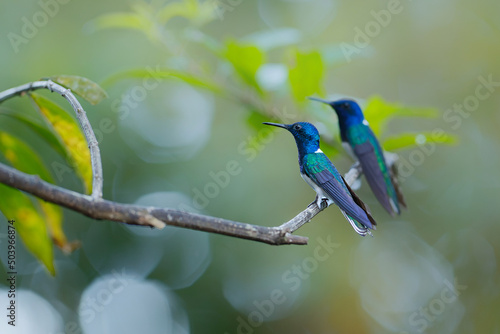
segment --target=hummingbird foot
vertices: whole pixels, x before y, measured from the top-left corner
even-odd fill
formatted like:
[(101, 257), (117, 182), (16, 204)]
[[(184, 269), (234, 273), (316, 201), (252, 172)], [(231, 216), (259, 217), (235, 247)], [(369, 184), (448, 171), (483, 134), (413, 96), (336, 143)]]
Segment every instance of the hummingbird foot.
[(317, 194), (316, 197), (314, 201), (309, 204), (309, 206), (314, 205), (316, 205), (320, 210), (321, 211), (327, 208), (329, 205), (328, 200), (329, 202), (328, 198), (323, 197), (320, 199)]
[(326, 198), (322, 198), (320, 202), (318, 203), (321, 203), (317, 206), (319, 206), (320, 210), (323, 210), (327, 208), (328, 206), (328, 199)]

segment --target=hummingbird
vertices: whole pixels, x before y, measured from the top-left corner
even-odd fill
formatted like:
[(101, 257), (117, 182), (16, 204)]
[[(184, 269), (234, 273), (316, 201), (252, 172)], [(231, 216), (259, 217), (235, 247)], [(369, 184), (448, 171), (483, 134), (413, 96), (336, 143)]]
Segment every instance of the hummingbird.
[(351, 189), (332, 163), (320, 149), (320, 137), (318, 131), (314, 125), (306, 122), (299, 122), (291, 124), (282, 124), (266, 122), (264, 124), (278, 127), (286, 129), (293, 135), (297, 145), (300, 174), (307, 184), (313, 188), (317, 195), (315, 201), (319, 208), (323, 209), (334, 203), (338, 206), (344, 216), (359, 235), (364, 236), (371, 233), (368, 229), (376, 229), (376, 223), (369, 212), (365, 205)]
[(357, 158), (361, 165), (362, 170), (371, 189), (380, 203), (388, 213), (393, 216), (401, 213), (400, 206), (407, 208), (404, 198), (398, 186), (395, 174), (388, 168), (385, 160), (383, 151), (367, 120), (366, 120), (360, 107), (355, 101), (348, 99), (343, 99), (336, 101), (329, 101), (313, 97), (309, 97), (309, 99), (321, 102), (330, 105), (334, 110), (338, 116), (342, 145), (347, 152), (353, 157)]

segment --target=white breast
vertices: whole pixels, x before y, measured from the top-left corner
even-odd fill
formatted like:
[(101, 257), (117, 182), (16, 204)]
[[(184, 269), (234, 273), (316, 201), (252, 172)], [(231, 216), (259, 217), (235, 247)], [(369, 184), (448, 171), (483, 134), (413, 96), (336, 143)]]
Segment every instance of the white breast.
[(321, 207), (321, 203), (323, 199), (327, 199), (327, 203), (329, 207), (332, 203), (333, 205), (333, 200), (316, 184), (306, 175), (301, 173), (302, 178), (313, 188), (317, 195), (316, 204), (317, 202), (318, 207)]
[(342, 142), (342, 146), (347, 153), (355, 160), (357, 160), (356, 156), (355, 156), (353, 151), (351, 147), (348, 142)]

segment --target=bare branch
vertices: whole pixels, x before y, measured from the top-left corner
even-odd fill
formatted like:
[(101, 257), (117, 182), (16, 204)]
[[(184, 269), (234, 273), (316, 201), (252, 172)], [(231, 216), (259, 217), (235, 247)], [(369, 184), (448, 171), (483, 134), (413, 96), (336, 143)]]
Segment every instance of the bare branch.
[(124, 204), (114, 202), (85, 195), (56, 186), (41, 180), (38, 176), (28, 175), (8, 166), (0, 164), (0, 183), (13, 187), (31, 194), (49, 202), (60, 205), (95, 219), (103, 219), (135, 225), (155, 227), (162, 227), (163, 224), (226, 235), (262, 242), (273, 245), (292, 244), (307, 244), (307, 237), (292, 235), (278, 228), (258, 226), (212, 217), (185, 212), (171, 209)]
[(46, 89), (59, 94), (68, 101), (75, 112), (80, 125), (86, 138), (90, 152), (93, 178), (92, 193), (92, 198), (102, 198), (103, 176), (102, 169), (102, 165), (98, 143), (89, 121), (83, 108), (71, 91), (71, 90), (49, 80), (38, 81), (11, 88), (0, 93), (0, 103), (14, 96), (37, 89)]
[(290, 233), (292, 233), (309, 221), (315, 216), (322, 211), (318, 206), (314, 200), (308, 207), (286, 223), (282, 224), (279, 228)]
[[(214, 233), (261, 242), (273, 245), (294, 244), (302, 245), (307, 244), (309, 238), (291, 234), (322, 211), (314, 201), (304, 210), (287, 222), (277, 227), (266, 227), (238, 222), (166, 208), (148, 207), (114, 202), (102, 199), (102, 170), (100, 154), (96, 139), (85, 112), (71, 91), (49, 80), (35, 82), (10, 89), (0, 93), (0, 103), (9, 98), (31, 90), (44, 88), (58, 93), (69, 101), (76, 113), (88, 142), (92, 160), (93, 182), (93, 191), (91, 196), (85, 195), (53, 185), (42, 180), (37, 176), (26, 174), (15, 169), (0, 163), (0, 183), (4, 184), (31, 194), (49, 202), (74, 210), (94, 219), (115, 221), (133, 225), (139, 225), (160, 228), (168, 225)], [(351, 186), (362, 174), (361, 165), (357, 161), (345, 175), (346, 182)], [(398, 158), (397, 154), (385, 152), (386, 164), (391, 167)]]

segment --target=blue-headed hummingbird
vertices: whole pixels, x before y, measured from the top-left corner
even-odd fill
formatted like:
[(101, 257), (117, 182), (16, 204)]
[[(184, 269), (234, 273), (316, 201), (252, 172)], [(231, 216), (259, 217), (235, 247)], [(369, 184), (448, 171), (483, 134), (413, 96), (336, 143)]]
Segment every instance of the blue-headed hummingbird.
[(352, 226), (356, 232), (362, 236), (372, 233), (368, 229), (375, 229), (376, 223), (364, 204), (351, 189), (332, 163), (320, 149), (320, 137), (318, 131), (312, 124), (305, 122), (299, 122), (292, 124), (282, 124), (265, 122), (265, 124), (283, 128), (289, 131), (294, 137), (297, 145), (300, 171), (302, 177), (315, 191), (317, 195), (316, 200), (317, 205), (322, 209), (334, 203), (339, 207), (342, 213)]
[(384, 153), (377, 139), (364, 116), (360, 107), (355, 101), (348, 99), (343, 99), (335, 101), (329, 101), (317, 98), (310, 97), (311, 100), (322, 102), (331, 106), (338, 116), (341, 140), (344, 147), (348, 153), (359, 161), (368, 183), (372, 191), (385, 210), (392, 215), (396, 214), (400, 214), (401, 206), (406, 208), (406, 204), (397, 182), (395, 174), (387, 165), (385, 160)]

